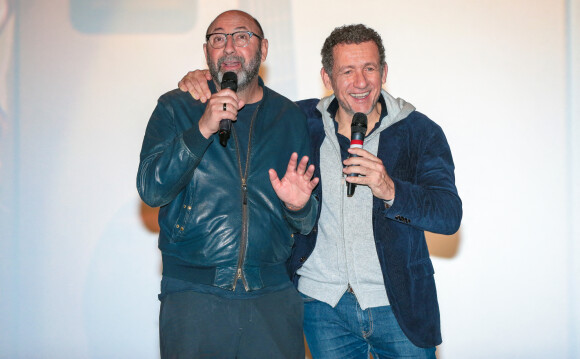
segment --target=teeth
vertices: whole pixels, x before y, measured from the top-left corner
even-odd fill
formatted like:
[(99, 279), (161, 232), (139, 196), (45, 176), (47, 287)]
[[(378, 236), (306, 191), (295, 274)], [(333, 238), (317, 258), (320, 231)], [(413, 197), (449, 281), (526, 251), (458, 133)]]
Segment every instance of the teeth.
[(369, 95), (370, 91), (368, 92), (367, 92), (360, 94), (351, 94), (352, 97), (359, 98), (363, 98)]

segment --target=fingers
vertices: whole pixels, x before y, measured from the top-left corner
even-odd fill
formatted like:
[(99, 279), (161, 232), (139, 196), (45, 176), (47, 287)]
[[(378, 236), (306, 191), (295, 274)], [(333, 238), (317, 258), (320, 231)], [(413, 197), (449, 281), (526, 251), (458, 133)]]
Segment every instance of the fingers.
[(298, 209), (303, 207), (308, 201), (313, 190), (319, 182), (318, 178), (311, 179), (314, 172), (314, 165), (308, 166), (308, 157), (304, 156), (298, 164), (298, 154), (295, 152), (291, 154), (283, 179), (279, 179), (275, 169), (269, 169), (269, 178), (273, 188), (277, 195), (288, 207)]
[(203, 81), (198, 77), (199, 81), (195, 83), (200, 89), (200, 93), (202, 94), (200, 98), (200, 102), (205, 103), (205, 101), (211, 97), (211, 92), (207, 83), (207, 81), (213, 80), (209, 71), (210, 70), (202, 70), (201, 72), (205, 77), (205, 81)]
[(313, 178), (315, 167), (313, 164), (307, 166), (309, 158), (304, 155), (300, 162), (296, 171), (297, 176), (302, 177), (302, 181), (306, 183), (307, 188), (311, 191), (314, 189), (319, 182), (319, 177)]
[(180, 81), (179, 80), (178, 87), (183, 91), (189, 91), (193, 90), (194, 86), (195, 80), (194, 72), (189, 71)]
[[(240, 100), (235, 92), (229, 89), (224, 89), (212, 95), (208, 104), (210, 106), (219, 113), (220, 111), (232, 113), (234, 117), (230, 119), (235, 120), (237, 113), (241, 107), (240, 104), (244, 102)], [(225, 108), (223, 107), (225, 103)]]
[(373, 172), (381, 172), (386, 171), (382, 163), (383, 162), (375, 162), (369, 159), (361, 157), (352, 157), (342, 162), (345, 166), (343, 169), (343, 173), (348, 174), (354, 173), (358, 174), (367, 175)]
[(207, 103), (204, 113), (199, 122), (199, 128), (204, 137), (208, 138), (219, 130), (219, 124), (221, 120), (228, 119), (236, 122), (239, 108), (238, 106), (239, 102), (236, 93), (228, 89), (226, 89), (213, 94)]
[(309, 160), (308, 156), (303, 156), (297, 166), (298, 153), (294, 152), (291, 156), (287, 168), (287, 172), (288, 174), (292, 173), (296, 173), (297, 176), (302, 176), (306, 180), (310, 180), (314, 173), (315, 166), (313, 165), (308, 166), (308, 162)]
[(270, 181), (275, 191), (278, 189), (281, 183), (278, 176), (276, 171), (273, 169), (269, 169), (269, 171), (268, 172)]
[(364, 150), (352, 151), (348, 151), (358, 155), (361, 157), (352, 157), (342, 162), (348, 167), (343, 168), (343, 173), (347, 175), (352, 174), (357, 174), (361, 176), (345, 177), (345, 180), (350, 183), (368, 186), (371, 190), (374, 196), (384, 199), (390, 199), (394, 198), (395, 190), (393, 181), (388, 174), (382, 161), (376, 157)]
[(288, 174), (294, 173), (296, 172), (296, 168), (298, 155), (295, 151), (294, 153), (292, 153), (289, 161), (288, 164), (286, 172)]
[(319, 181), (319, 177), (317, 177), (313, 178), (309, 183), (309, 187), (311, 191), (312, 190), (318, 185)]
[[(377, 157), (372, 154), (366, 150), (359, 148), (349, 148), (348, 151), (350, 153), (367, 159), (374, 162), (378, 162), (382, 163), (382, 161)], [(350, 157), (353, 158), (357, 158), (355, 157)]]
[(347, 166), (343, 168), (343, 173), (347, 175), (352, 174), (356, 174), (360, 175), (367, 176), (374, 172), (379, 172), (379, 171), (373, 168), (368, 167), (363, 164), (353, 164)]
[[(297, 171), (298, 175), (304, 175), (307, 169), (308, 161), (308, 157), (304, 155), (298, 165)], [(296, 155), (297, 157), (297, 154)]]
[(367, 186), (371, 189), (372, 192), (375, 197), (387, 200), (393, 199), (395, 196), (395, 186), (393, 181), (385, 172), (384, 176), (376, 174), (379, 172), (373, 172), (371, 175), (367, 176), (349, 177), (345, 177), (345, 180), (350, 183)]
[(184, 78), (178, 82), (178, 87), (181, 91), (186, 92), (188, 91), (188, 88), (186, 84), (185, 83), (185, 78)]
[(237, 120), (237, 116), (239, 108), (237, 100), (231, 96), (224, 96), (216, 94), (211, 97), (206, 108), (206, 114), (209, 110), (213, 116), (215, 116), (217, 121), (224, 119)]
[(374, 185), (380, 184), (381, 179), (389, 177), (381, 160), (364, 150), (356, 149), (358, 151), (348, 151), (350, 152), (359, 156), (360, 157), (351, 157), (342, 162), (347, 166), (343, 168), (343, 173), (347, 175), (352, 174), (357, 174), (362, 177), (346, 177), (347, 182), (361, 184), (365, 184), (371, 187)]
[(197, 83), (194, 83), (189, 91), (193, 98), (203, 103), (206, 103), (209, 98), (211, 97), (211, 93), (208, 86), (207, 87), (207, 82), (200, 83), (196, 82)]
[(182, 91), (188, 91), (194, 99), (199, 100), (204, 104), (211, 96), (211, 92), (207, 83), (207, 81), (211, 80), (211, 75), (208, 70), (194, 70), (196, 71), (191, 71), (179, 81), (178, 86)]
[(308, 168), (307, 170), (304, 174), (304, 179), (307, 180), (311, 179), (314, 173), (315, 167), (312, 163)]

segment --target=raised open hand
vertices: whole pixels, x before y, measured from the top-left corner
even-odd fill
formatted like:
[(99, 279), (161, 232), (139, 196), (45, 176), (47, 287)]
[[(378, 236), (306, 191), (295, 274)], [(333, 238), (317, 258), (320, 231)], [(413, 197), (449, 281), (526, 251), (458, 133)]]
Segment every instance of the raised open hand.
[(274, 190), (280, 199), (290, 210), (298, 210), (304, 207), (307, 203), (313, 190), (319, 182), (319, 177), (312, 178), (314, 171), (314, 165), (307, 166), (308, 162), (308, 157), (304, 156), (298, 164), (298, 153), (293, 153), (290, 158), (286, 172), (283, 178), (279, 179), (278, 175), (274, 169), (269, 169), (269, 177)]

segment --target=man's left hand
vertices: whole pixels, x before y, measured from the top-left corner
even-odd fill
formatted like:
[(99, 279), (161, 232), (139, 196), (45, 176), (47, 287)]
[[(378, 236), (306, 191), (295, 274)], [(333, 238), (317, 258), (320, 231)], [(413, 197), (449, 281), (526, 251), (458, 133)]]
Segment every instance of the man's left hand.
[(280, 199), (290, 210), (298, 210), (304, 207), (307, 203), (313, 190), (319, 182), (319, 177), (312, 178), (314, 171), (314, 165), (307, 166), (308, 162), (308, 157), (304, 156), (298, 164), (298, 153), (293, 153), (290, 158), (286, 172), (283, 178), (280, 180), (274, 168), (269, 170), (269, 177), (274, 190)]
[(353, 177), (346, 177), (347, 182), (368, 186), (375, 197), (385, 200), (391, 200), (395, 198), (395, 191), (394, 182), (388, 174), (383, 164), (382, 160), (363, 149), (357, 148), (351, 148), (347, 151), (360, 157), (347, 158), (343, 163), (347, 167), (343, 168), (343, 173), (348, 174), (355, 173), (363, 176)]

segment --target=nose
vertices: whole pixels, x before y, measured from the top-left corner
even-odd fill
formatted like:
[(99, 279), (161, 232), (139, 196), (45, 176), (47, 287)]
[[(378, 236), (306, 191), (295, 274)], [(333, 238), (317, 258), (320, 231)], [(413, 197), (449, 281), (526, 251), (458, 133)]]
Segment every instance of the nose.
[(224, 48), (224, 52), (227, 54), (231, 54), (235, 52), (235, 49), (233, 35), (227, 35), (226, 38), (226, 42)]
[(366, 74), (364, 70), (359, 70), (355, 72), (354, 84), (356, 88), (364, 88), (368, 85), (367, 84)]

